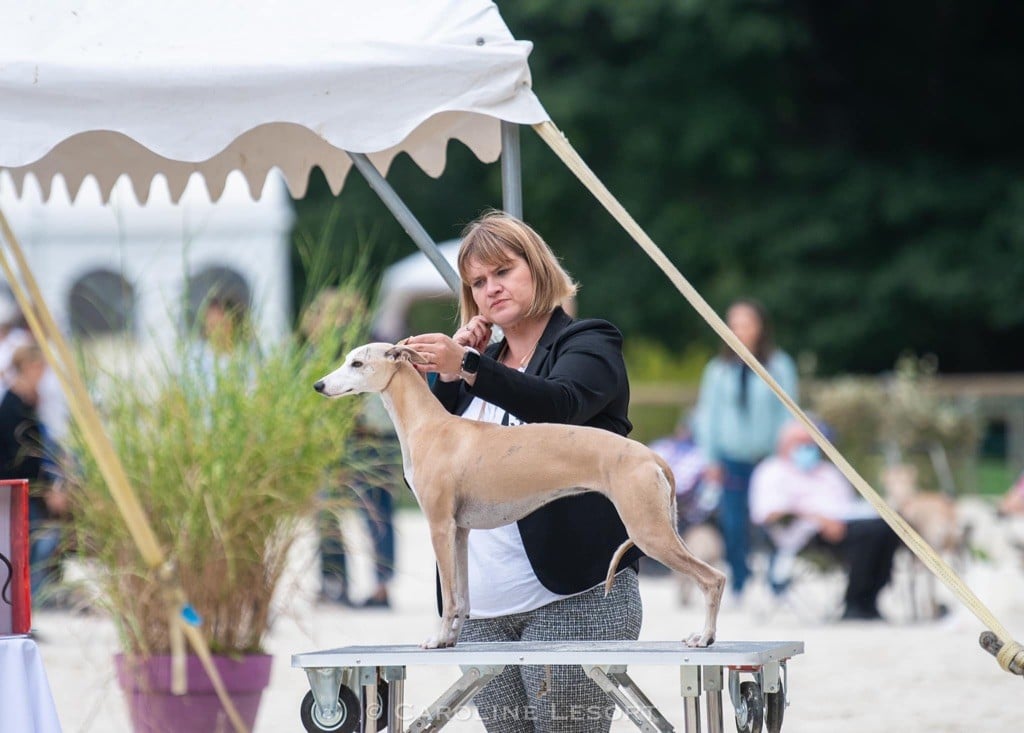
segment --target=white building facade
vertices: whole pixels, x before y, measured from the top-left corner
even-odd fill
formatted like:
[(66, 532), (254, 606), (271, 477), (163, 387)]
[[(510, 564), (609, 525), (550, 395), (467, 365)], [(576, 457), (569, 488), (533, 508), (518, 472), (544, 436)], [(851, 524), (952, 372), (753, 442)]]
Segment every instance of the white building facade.
[(289, 238), (294, 216), (284, 184), (276, 175), (268, 177), (261, 198), (255, 202), (242, 175), (230, 175), (224, 193), (216, 204), (211, 204), (203, 180), (194, 176), (178, 203), (173, 203), (162, 178), (155, 179), (145, 205), (140, 204), (126, 178), (115, 185), (109, 204), (103, 204), (96, 183), (87, 179), (73, 202), (58, 180), (45, 204), (34, 180), (29, 177), (19, 198), (6, 174), (0, 176), (0, 205), (21, 244), (46, 301), (63, 332), (80, 341), (99, 340), (121, 342), (137, 355), (173, 349), (176, 338), (187, 331), (206, 297), (226, 296), (246, 310), (261, 342), (268, 343), (287, 333), (291, 326), (291, 272)]

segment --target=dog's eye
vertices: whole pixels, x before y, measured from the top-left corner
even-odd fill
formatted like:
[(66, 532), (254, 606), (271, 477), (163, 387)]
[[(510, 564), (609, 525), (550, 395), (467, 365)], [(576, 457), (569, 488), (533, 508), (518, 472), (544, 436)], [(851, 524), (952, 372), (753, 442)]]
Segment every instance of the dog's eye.
[(351, 367), (356, 368), (360, 368), (363, 366), (363, 362), (359, 361), (354, 361), (351, 363)]

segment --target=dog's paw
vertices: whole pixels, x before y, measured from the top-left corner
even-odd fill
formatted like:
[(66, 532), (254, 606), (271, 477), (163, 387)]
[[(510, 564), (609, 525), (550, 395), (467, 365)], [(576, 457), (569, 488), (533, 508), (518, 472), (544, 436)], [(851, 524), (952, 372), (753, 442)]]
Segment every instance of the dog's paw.
[(440, 635), (429, 638), (421, 644), (421, 648), (428, 649), (450, 648), (455, 646), (456, 640), (452, 635)]
[(694, 648), (705, 648), (712, 645), (714, 643), (715, 639), (714, 635), (709, 633), (693, 633), (683, 641), (687, 647)]

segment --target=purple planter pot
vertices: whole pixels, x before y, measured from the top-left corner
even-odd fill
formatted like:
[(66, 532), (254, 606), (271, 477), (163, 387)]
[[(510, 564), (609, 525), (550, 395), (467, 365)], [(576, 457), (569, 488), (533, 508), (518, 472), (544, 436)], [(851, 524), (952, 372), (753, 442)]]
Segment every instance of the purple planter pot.
[[(211, 733), (233, 733), (234, 729), (199, 659), (194, 656), (187, 656), (187, 694), (179, 696), (171, 693), (171, 657), (128, 658), (120, 654), (114, 656), (117, 677), (125, 696), (134, 733), (177, 733), (184, 731)], [(272, 660), (271, 655), (253, 655), (237, 659), (215, 656), (213, 661), (236, 708), (249, 729), (254, 725), (262, 693), (269, 683)]]

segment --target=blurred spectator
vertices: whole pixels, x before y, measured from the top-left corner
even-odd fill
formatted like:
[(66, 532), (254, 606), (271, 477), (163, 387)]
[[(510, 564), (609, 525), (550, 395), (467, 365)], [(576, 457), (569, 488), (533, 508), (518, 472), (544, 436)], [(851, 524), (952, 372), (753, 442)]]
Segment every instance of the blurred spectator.
[[(393, 521), (393, 493), (396, 477), (400, 472), (400, 449), (393, 426), (379, 399), (371, 396), (365, 402), (352, 435), (342, 485), (351, 492), (364, 519), (372, 542), (375, 586), (372, 592), (360, 605), (369, 608), (386, 608), (390, 606), (389, 586), (394, 574), (395, 554), (395, 539)], [(345, 549), (336, 515), (325, 511), (320, 518), (322, 576), (321, 599), (346, 604), (350, 603)]]
[[(0, 296), (0, 395), (7, 389), (13, 377), (12, 361), (15, 350), (24, 345), (35, 343), (33, 335), (28, 331), (20, 310), (15, 302), (8, 297)], [(67, 435), (69, 421), (66, 401), (58, 379), (52, 370), (47, 366), (38, 388), (39, 398), (36, 408), (40, 420), (46, 427), (48, 437), (56, 443), (63, 443)]]
[(214, 294), (207, 299), (203, 306), (200, 327), (200, 335), (210, 358), (215, 360), (223, 355), (231, 354), (235, 349), (251, 340), (246, 307), (232, 297), (220, 294)]
[[(727, 347), (707, 365), (702, 376), (697, 409), (697, 441), (709, 464), (705, 474), (708, 485), (721, 488), (718, 518), (726, 546), (726, 557), (730, 570), (730, 588), (740, 597), (750, 573), (748, 562), (750, 542), (749, 493), (750, 477), (756, 465), (773, 451), (780, 427), (788, 420), (787, 410), (766, 384)], [(788, 394), (796, 398), (798, 386), (795, 364), (787, 354), (775, 347), (770, 321), (764, 308), (753, 299), (741, 299), (734, 302), (727, 311), (727, 321), (730, 328)]]
[(687, 528), (707, 521), (717, 506), (718, 496), (714, 489), (708, 490), (702, 479), (707, 466), (706, 460), (695, 442), (688, 417), (683, 416), (678, 422), (672, 435), (657, 439), (650, 444), (650, 448), (666, 460), (674, 475), (680, 533)]
[(801, 423), (793, 421), (785, 425), (781, 432), (776, 454), (762, 462), (754, 471), (751, 481), (750, 505), (752, 521), (765, 527), (777, 551), (771, 572), (773, 587), (777, 590), (784, 586), (790, 560), (808, 543), (815, 541), (836, 549), (848, 568), (848, 582), (844, 600), (845, 604), (844, 619), (869, 620), (881, 618), (877, 608), (877, 596), (890, 579), (893, 557), (899, 545), (897, 536), (882, 519), (878, 518), (871, 506), (860, 499), (841, 473), (830, 463), (824, 460), (806, 428)]
[[(370, 608), (386, 608), (390, 606), (389, 585), (394, 573), (395, 555), (395, 539), (393, 521), (393, 494), (396, 478), (401, 472), (400, 449), (394, 427), (379, 398), (371, 395), (365, 399), (362, 412), (358, 415), (345, 458), (340, 485), (327, 487), (320, 496), (325, 503), (334, 503), (343, 495), (353, 495), (365, 521), (373, 545), (375, 588), (359, 605)], [(351, 598), (346, 548), (337, 515), (330, 509), (324, 509), (317, 516), (321, 565), (320, 601), (354, 606)], [(365, 300), (359, 292), (328, 287), (320, 292), (307, 309), (299, 325), (299, 331), (308, 343), (317, 343), (329, 329), (336, 329), (367, 321)], [(371, 341), (380, 339), (374, 334)]]
[(31, 334), (24, 326), (21, 313), (16, 303), (8, 297), (0, 296), (0, 389), (6, 390), (13, 379), (12, 361), (14, 353), (18, 348), (34, 342)]
[(38, 345), (26, 344), (15, 349), (11, 362), (12, 381), (0, 401), (0, 479), (26, 478), (30, 480), (30, 561), (33, 598), (45, 602), (48, 596), (39, 594), (60, 578), (59, 555), (62, 536), (61, 526), (68, 510), (67, 496), (54, 471), (53, 450), (36, 410), (39, 399), (39, 387), (46, 369), (46, 364)]
[[(681, 538), (696, 557), (715, 566), (719, 565), (724, 555), (724, 544), (713, 517), (720, 497), (718, 487), (709, 485), (703, 478), (707, 462), (694, 441), (691, 426), (692, 416), (684, 415), (677, 424), (673, 434), (656, 440), (650, 444), (651, 449), (665, 459), (672, 471), (675, 481), (677, 516), (677, 527)], [(696, 586), (690, 578), (678, 577), (680, 603), (688, 606)], [(653, 561), (649, 558), (642, 558), (642, 571), (650, 572)], [(665, 573), (671, 572), (659, 564), (658, 570)]]
[(1005, 516), (1019, 516), (1024, 517), (1024, 474), (1022, 474), (1001, 499), (998, 507), (999, 513)]

